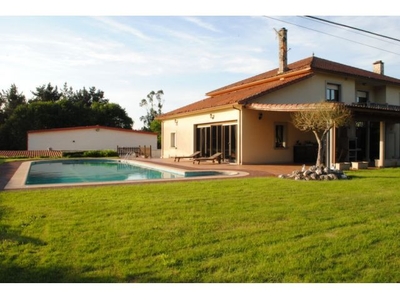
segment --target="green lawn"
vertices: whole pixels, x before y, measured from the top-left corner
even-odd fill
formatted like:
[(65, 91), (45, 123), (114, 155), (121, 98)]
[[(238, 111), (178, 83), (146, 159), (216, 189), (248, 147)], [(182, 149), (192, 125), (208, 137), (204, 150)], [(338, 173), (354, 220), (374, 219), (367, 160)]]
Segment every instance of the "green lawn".
[(400, 168), (348, 172), (350, 180), (319, 182), (301, 182), (275, 178), (254, 178), (149, 184), (0, 192), (0, 282), (400, 282)]

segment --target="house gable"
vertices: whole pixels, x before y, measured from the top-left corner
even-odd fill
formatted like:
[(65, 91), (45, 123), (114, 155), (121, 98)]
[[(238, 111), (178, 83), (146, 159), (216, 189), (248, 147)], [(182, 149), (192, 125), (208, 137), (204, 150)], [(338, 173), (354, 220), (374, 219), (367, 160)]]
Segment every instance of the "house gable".
[(257, 98), (289, 86), (309, 78), (317, 74), (330, 74), (336, 76), (345, 76), (360, 81), (372, 81), (377, 84), (386, 85), (392, 85), (400, 87), (400, 80), (395, 78), (338, 63), (313, 56), (308, 58), (289, 64), (286, 72), (278, 74), (278, 69), (275, 69), (220, 88), (207, 93), (209, 97), (161, 115), (158, 119), (163, 120), (179, 117), (184, 115), (200, 113), (222, 109), (230, 106), (241, 105), (247, 105), (256, 102)]

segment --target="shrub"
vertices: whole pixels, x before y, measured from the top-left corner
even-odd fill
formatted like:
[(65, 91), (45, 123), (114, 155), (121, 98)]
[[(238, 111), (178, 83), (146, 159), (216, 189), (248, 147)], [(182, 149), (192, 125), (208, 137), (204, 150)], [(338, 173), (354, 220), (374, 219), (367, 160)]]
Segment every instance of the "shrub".
[(83, 157), (118, 157), (118, 155), (117, 151), (113, 150), (90, 150), (86, 151), (81, 151), (64, 153), (63, 156), (68, 158)]
[(118, 156), (118, 154), (116, 151), (112, 150), (91, 150), (89, 151), (85, 151), (83, 154), (84, 157), (109, 157)]
[(78, 151), (76, 152), (65, 152), (63, 153), (63, 157), (70, 158), (79, 157), (83, 157), (84, 152), (82, 151)]

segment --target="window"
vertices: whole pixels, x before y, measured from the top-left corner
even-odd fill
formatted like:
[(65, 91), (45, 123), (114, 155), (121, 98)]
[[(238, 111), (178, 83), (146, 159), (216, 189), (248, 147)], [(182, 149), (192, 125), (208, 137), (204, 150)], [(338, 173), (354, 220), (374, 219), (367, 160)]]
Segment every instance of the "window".
[(368, 92), (364, 91), (357, 91), (357, 103), (367, 103), (368, 101)]
[(171, 148), (176, 148), (176, 132), (171, 132), (170, 140), (170, 144)]
[(276, 124), (275, 127), (275, 148), (286, 148), (287, 144), (286, 136), (287, 134), (287, 128), (286, 124)]
[(328, 83), (327, 85), (326, 92), (326, 100), (328, 101), (332, 101), (339, 102), (340, 100), (340, 85)]

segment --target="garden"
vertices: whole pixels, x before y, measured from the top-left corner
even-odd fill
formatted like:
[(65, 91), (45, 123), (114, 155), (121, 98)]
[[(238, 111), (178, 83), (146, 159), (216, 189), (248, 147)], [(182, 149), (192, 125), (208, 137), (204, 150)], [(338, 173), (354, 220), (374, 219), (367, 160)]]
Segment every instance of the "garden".
[(7, 283), (330, 283), (394, 283), (400, 281), (400, 190), (398, 184), (400, 169), (389, 168), (373, 170), (346, 171), (349, 180), (321, 181), (297, 181), (268, 177), (125, 185), (28, 190), (0, 191), (0, 282)]

